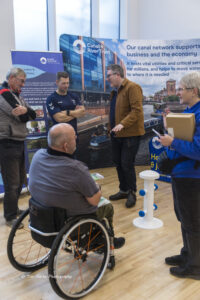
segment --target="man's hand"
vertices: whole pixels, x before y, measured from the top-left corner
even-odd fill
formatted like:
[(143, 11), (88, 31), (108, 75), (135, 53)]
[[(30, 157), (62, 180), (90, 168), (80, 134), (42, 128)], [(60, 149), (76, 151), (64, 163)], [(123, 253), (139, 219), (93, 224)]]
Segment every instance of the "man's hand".
[(19, 116), (27, 113), (27, 108), (25, 106), (17, 105), (17, 107), (12, 110), (12, 115), (17, 116)]
[(169, 112), (170, 114), (170, 109), (167, 107), (162, 114), (163, 120), (163, 124), (165, 129), (167, 129), (166, 117)]
[(172, 142), (173, 142), (174, 138), (169, 135), (166, 134), (162, 136), (162, 134), (159, 139), (158, 137), (158, 141), (164, 146), (171, 146)]
[(73, 118), (77, 118), (81, 117), (85, 115), (85, 107), (83, 105), (79, 106), (81, 105), (77, 105), (75, 109), (76, 110), (70, 110), (70, 116), (75, 117)]
[(79, 109), (83, 109), (85, 107), (82, 105), (76, 105), (76, 106), (75, 110)]
[(122, 131), (121, 130), (125, 127), (121, 124), (119, 124), (115, 126), (111, 131), (116, 132)]

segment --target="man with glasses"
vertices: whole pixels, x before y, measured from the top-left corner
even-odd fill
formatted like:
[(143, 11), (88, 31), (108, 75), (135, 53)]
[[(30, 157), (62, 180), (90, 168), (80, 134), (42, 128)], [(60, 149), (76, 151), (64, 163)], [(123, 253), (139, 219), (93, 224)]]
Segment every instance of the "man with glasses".
[(26, 177), (24, 157), (24, 141), (27, 135), (26, 122), (30, 120), (34, 120), (36, 118), (36, 114), (25, 102), (20, 96), (21, 90), (25, 83), (26, 75), (22, 69), (18, 68), (12, 68), (7, 75), (7, 81), (3, 83), (2, 87), (0, 87), (0, 157), (1, 173), (4, 185), (4, 216), (6, 220), (6, 225), (10, 227), (15, 223), (17, 216), (23, 212), (18, 207), (18, 199), (22, 189), (22, 187)]
[(116, 165), (119, 181), (119, 192), (109, 197), (110, 200), (127, 199), (125, 207), (130, 208), (134, 206), (136, 202), (136, 177), (134, 165), (135, 159), (138, 149), (141, 135), (144, 135), (144, 121), (142, 101), (142, 90), (139, 85), (130, 81), (124, 77), (124, 71), (122, 67), (116, 64), (112, 64), (107, 67), (107, 79), (110, 85), (114, 89), (111, 93), (111, 97), (109, 121), (110, 125), (111, 135), (112, 152), (113, 160)]

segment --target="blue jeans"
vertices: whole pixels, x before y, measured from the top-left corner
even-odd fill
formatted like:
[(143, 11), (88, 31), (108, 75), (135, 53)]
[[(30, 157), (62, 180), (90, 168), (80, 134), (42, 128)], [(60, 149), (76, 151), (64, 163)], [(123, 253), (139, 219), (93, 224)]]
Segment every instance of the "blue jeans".
[(120, 190), (125, 191), (132, 191), (136, 192), (137, 189), (136, 184), (136, 177), (134, 165), (135, 161), (135, 159), (139, 146), (140, 140), (140, 136), (135, 136), (133, 137), (125, 137), (123, 138), (111, 137), (112, 153), (113, 162), (115, 163), (117, 171), (119, 182), (119, 186)]
[(25, 182), (26, 174), (25, 170), (24, 151), (24, 142), (17, 142), (8, 140), (6, 141), (0, 141), (0, 161), (2, 177), (4, 185), (4, 216), (7, 221), (14, 219), (17, 215), (18, 203), (18, 199), (22, 189), (23, 183)]
[(172, 178), (172, 187), (174, 202), (174, 206), (177, 219), (181, 222), (181, 226), (183, 243), (183, 247), (181, 250), (181, 254), (184, 258), (187, 266), (199, 272), (200, 272), (200, 187), (200, 178)]

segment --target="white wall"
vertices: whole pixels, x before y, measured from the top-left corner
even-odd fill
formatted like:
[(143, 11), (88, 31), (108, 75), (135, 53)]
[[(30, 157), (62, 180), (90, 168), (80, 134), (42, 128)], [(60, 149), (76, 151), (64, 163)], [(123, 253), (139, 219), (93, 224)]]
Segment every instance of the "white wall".
[[(200, 38), (200, 0), (138, 0), (138, 36), (135, 38), (144, 39), (185, 39)], [(128, 21), (131, 21), (130, 17)]]
[(14, 32), (14, 26), (13, 5), (13, 0), (0, 0), (0, 40), (1, 38), (0, 47), (0, 83), (4, 80), (7, 73), (12, 64), (11, 65), (11, 60), (10, 49), (14, 49), (15, 45)]

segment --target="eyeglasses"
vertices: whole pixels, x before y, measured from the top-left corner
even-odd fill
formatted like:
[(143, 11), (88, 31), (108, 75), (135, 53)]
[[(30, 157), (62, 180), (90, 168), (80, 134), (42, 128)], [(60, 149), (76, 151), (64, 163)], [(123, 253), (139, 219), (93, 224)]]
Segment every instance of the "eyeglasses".
[(109, 74), (107, 75), (107, 79), (108, 79), (113, 75), (118, 74), (116, 73), (111, 73), (113, 74)]
[(25, 79), (20, 78), (16, 77), (17, 80), (21, 82), (21, 84), (24, 84), (25, 83)]
[(182, 92), (184, 90), (189, 90), (194, 88), (179, 88), (175, 90), (178, 92)]

